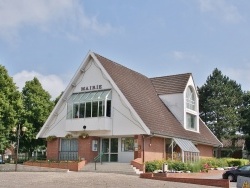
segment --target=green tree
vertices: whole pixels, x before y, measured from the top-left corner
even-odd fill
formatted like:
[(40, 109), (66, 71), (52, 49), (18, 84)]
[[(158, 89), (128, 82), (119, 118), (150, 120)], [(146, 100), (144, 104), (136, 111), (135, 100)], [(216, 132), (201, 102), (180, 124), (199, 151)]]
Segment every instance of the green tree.
[(243, 119), (242, 126), (242, 132), (245, 136), (245, 144), (246, 148), (248, 151), (249, 154), (250, 152), (250, 91), (246, 92), (244, 92), (243, 97), (243, 104), (241, 110), (241, 115)]
[(55, 106), (60, 99), (63, 94), (63, 92), (61, 92), (61, 94), (54, 100), (54, 104)]
[(0, 153), (4, 153), (5, 149), (10, 146), (11, 140), (11, 139), (15, 139), (12, 137), (12, 133), (11, 131), (13, 127), (14, 126), (18, 123), (22, 109), (22, 105), (21, 94), (18, 90), (18, 89), (14, 83), (12, 78), (9, 76), (7, 71), (4, 66), (0, 65)]
[(250, 135), (250, 92), (248, 91), (249, 92), (244, 92), (243, 97), (243, 104), (241, 110), (241, 115), (243, 119), (242, 126), (242, 132), (246, 135)]
[(242, 119), (239, 110), (242, 104), (242, 99), (243, 93), (241, 89), (241, 86), (234, 81), (223, 75), (221, 71), (216, 68), (212, 73), (207, 79), (205, 84), (198, 89), (200, 102), (199, 104), (200, 116), (205, 123), (207, 124), (210, 129), (217, 137), (220, 141), (224, 138), (233, 138), (240, 129)]
[(24, 107), (25, 111), (24, 117), (25, 119), (25, 125), (28, 129), (27, 133), (25, 133), (25, 139), (22, 140), (23, 144), (23, 147), (19, 149), (30, 153), (36, 149), (40, 147), (44, 147), (45, 145), (45, 140), (43, 139), (35, 139), (36, 136), (39, 131), (49, 115), (51, 111), (55, 104), (51, 101), (51, 97), (49, 93), (43, 89), (41, 84), (37, 78), (36, 77), (32, 80), (26, 82), (24, 87), (22, 91)]

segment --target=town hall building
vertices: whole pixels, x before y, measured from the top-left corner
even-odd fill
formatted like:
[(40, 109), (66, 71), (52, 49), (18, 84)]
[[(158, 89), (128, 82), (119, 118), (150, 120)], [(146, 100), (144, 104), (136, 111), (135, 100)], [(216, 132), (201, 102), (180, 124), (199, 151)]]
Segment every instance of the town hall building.
[(47, 141), (47, 159), (60, 160), (85, 160), (92, 163), (96, 156), (101, 155), (102, 162), (114, 162), (129, 163), (141, 169), (144, 162), (159, 159), (166, 159), (179, 160), (185, 162), (198, 160), (202, 157), (212, 157), (217, 148), (222, 147), (222, 144), (199, 117), (199, 99), (195, 84), (191, 73), (149, 78), (139, 73), (121, 65), (93, 52), (89, 52), (84, 60), (78, 69), (53, 110), (38, 134), (36, 138), (54, 138)]

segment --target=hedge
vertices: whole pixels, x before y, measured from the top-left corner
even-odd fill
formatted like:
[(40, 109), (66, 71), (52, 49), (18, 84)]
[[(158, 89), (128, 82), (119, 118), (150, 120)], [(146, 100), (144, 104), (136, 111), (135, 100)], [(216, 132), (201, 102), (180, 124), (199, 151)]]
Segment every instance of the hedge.
[(189, 171), (194, 172), (207, 171), (208, 169), (215, 168), (220, 168), (236, 166), (242, 166), (248, 164), (249, 164), (249, 160), (245, 159), (224, 158), (216, 159), (218, 158), (205, 158), (207, 159), (202, 159), (194, 163), (184, 163), (180, 161), (164, 160), (159, 160), (149, 161), (145, 162), (145, 168), (146, 172), (153, 172), (156, 170), (162, 170), (163, 163), (168, 165), (168, 170), (179, 171)]

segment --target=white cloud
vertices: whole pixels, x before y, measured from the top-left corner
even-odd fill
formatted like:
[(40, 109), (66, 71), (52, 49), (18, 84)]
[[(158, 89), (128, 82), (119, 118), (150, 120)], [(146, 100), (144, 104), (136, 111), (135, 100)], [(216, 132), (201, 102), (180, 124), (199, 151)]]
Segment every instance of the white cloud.
[[(96, 16), (91, 17), (87, 17), (84, 11), (80, 0), (41, 0), (37, 1), (31, 0), (20, 0), (16, 1), (10, 0), (0, 0), (0, 37), (9, 40), (14, 37), (18, 37), (19, 31), (27, 26), (31, 27), (35, 27), (39, 28), (44, 31), (51, 31), (51, 32), (56, 30), (69, 35), (78, 35), (83, 33), (87, 31), (92, 31), (100, 35), (104, 35), (112, 31), (113, 29), (110, 24), (106, 23), (103, 24), (98, 21)], [(69, 31), (72, 34), (68, 34)]]
[(199, 62), (199, 58), (195, 55), (185, 52), (179, 51), (172, 51), (170, 54), (175, 60), (180, 61), (189, 61), (197, 63)]
[(21, 91), (24, 86), (25, 86), (25, 82), (28, 81), (33, 80), (34, 77), (37, 77), (40, 82), (45, 90), (49, 92), (52, 97), (52, 99), (54, 99), (60, 95), (62, 91), (64, 91), (66, 87), (65, 83), (63, 83), (62, 79), (55, 75), (43, 75), (34, 71), (28, 72), (30, 71), (23, 71), (14, 75), (13, 78), (13, 79), (17, 86)]
[(237, 23), (243, 20), (243, 18), (241, 14), (239, 12), (236, 6), (235, 6), (231, 4), (227, 1), (223, 0), (198, 0), (200, 7), (201, 11), (204, 12), (209, 12), (213, 14), (220, 19), (225, 22), (232, 23)]

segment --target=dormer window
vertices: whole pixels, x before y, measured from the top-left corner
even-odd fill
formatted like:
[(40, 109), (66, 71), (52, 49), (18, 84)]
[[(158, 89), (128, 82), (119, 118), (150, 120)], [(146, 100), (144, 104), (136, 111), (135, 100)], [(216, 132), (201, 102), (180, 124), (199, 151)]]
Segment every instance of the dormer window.
[(188, 113), (186, 115), (186, 125), (187, 129), (194, 130), (196, 131), (197, 129), (196, 123), (197, 125), (196, 120), (196, 116)]
[(189, 86), (187, 89), (186, 94), (186, 107), (191, 110), (195, 110), (195, 94), (193, 88)]
[(185, 128), (192, 131), (199, 131), (198, 122), (198, 109), (196, 108), (197, 102), (196, 103), (197, 97), (196, 99), (195, 91), (192, 86), (188, 86), (186, 92), (186, 112), (185, 116), (186, 116)]

